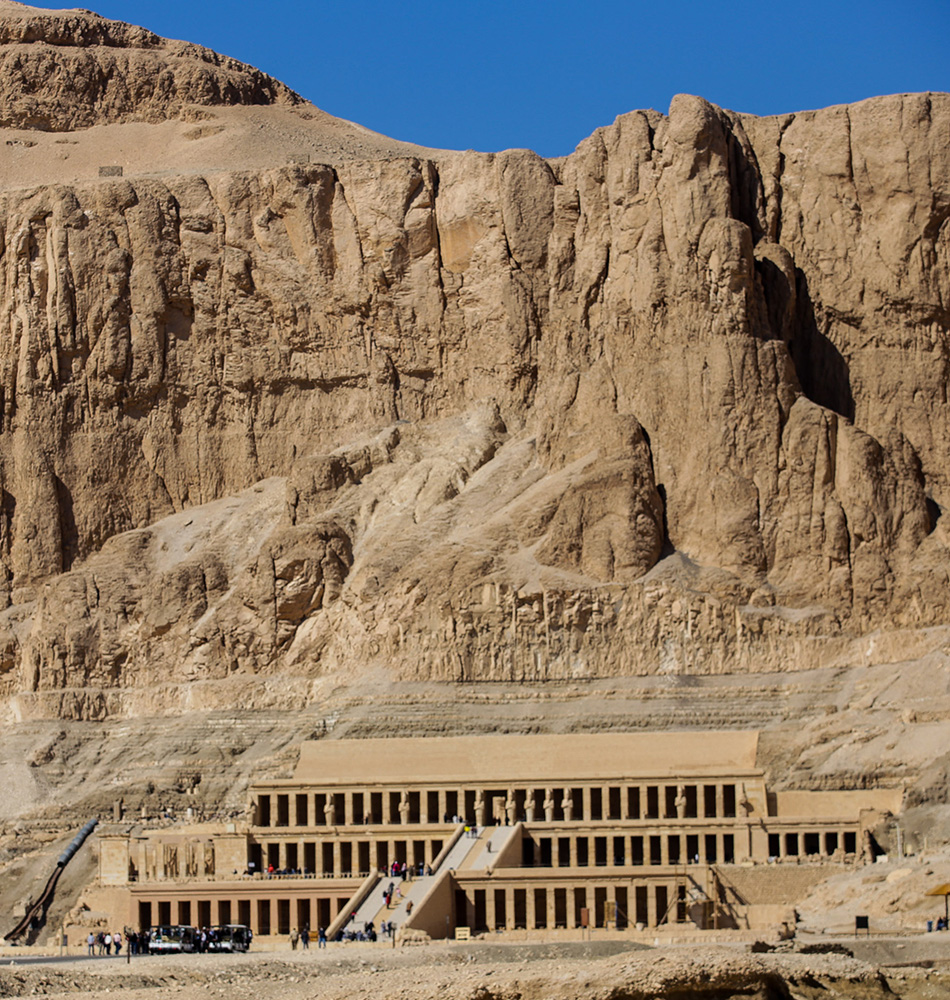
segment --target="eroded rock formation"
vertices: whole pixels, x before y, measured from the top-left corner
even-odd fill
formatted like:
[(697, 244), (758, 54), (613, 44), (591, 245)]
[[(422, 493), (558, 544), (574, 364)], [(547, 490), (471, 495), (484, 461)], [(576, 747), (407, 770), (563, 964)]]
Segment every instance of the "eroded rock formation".
[[(313, 678), (379, 669), (394, 679), (507, 680), (794, 669), (818, 666), (866, 633), (947, 623), (950, 591), (943, 509), (949, 501), (950, 95), (922, 93), (764, 120), (724, 111), (697, 97), (677, 96), (667, 115), (636, 111), (597, 131), (566, 158), (548, 162), (528, 151), (397, 156), (134, 176), (0, 191), (0, 554), (3, 602), (0, 689), (17, 714), (89, 718), (156, 707), (147, 692), (161, 689), (167, 704), (235, 704), (249, 686), (306, 697)], [(288, 102), (295, 97), (262, 75), (197, 49), (82, 15), (33, 15), (0, 36), (24, 80), (50, 59), (74, 73), (98, 59), (107, 34), (117, 80), (132, 52), (191, 66), (172, 89), (97, 91), (102, 121), (188, 115), (195, 104)], [(0, 108), (6, 125), (70, 130), (91, 124), (86, 100), (62, 101), (56, 72), (45, 90), (8, 80)]]

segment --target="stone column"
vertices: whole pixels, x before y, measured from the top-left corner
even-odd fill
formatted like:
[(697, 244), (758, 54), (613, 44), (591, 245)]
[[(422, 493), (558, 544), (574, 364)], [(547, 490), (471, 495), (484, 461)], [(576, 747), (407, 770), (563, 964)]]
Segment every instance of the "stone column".
[(625, 821), (630, 818), (629, 809), (629, 793), (628, 786), (622, 785), (620, 788), (620, 817), (621, 821)]
[(661, 865), (666, 866), (670, 864), (669, 855), (668, 832), (664, 832), (660, 834), (660, 847), (661, 855), (660, 859)]
[(717, 783), (716, 788), (716, 813), (717, 817), (724, 817), (724, 796), (722, 784)]
[(585, 786), (582, 790), (582, 815), (578, 819), (588, 822), (592, 820), (591, 797), (591, 788)]
[(536, 909), (535, 890), (533, 886), (529, 886), (526, 890), (526, 929), (530, 930), (535, 928), (536, 924)]
[(253, 900), (251, 907), (251, 930), (256, 937), (260, 932), (260, 918), (259, 920), (260, 911), (262, 904), (265, 908), (270, 909), (270, 900), (265, 898), (260, 900)]
[(278, 842), (278, 869), (283, 871), (287, 866), (287, 845), (285, 841), (282, 840)]
[(346, 791), (344, 794), (344, 817), (343, 821), (345, 826), (350, 827), (354, 825), (353, 804), (353, 791)]
[(556, 923), (556, 912), (555, 887), (548, 887), (546, 892), (547, 927), (550, 929), (554, 928)]
[(566, 923), (568, 929), (575, 929), (578, 925), (576, 918), (574, 886), (566, 886)]
[(390, 791), (387, 787), (381, 792), (382, 798), (382, 823), (385, 825), (391, 825), (393, 821), (391, 808)]
[(443, 789), (439, 789), (437, 793), (438, 797), (438, 813), (437, 822), (442, 823), (447, 813), (446, 796), (446, 791)]
[(410, 806), (408, 796), (408, 792), (404, 790), (401, 794), (399, 806), (400, 819), (399, 821), (401, 825), (405, 826), (409, 824)]
[(647, 927), (656, 927), (658, 919), (663, 915), (657, 913), (656, 896), (656, 883), (652, 882), (647, 882)]
[(341, 852), (341, 844), (339, 840), (335, 840), (333, 843), (333, 875), (336, 877), (340, 877), (342, 871)]
[(495, 891), (489, 882), (489, 886), (485, 891), (486, 924), (490, 931), (496, 929), (496, 918)]
[(514, 929), (515, 923), (514, 889), (506, 887), (505, 892), (506, 907), (505, 905), (506, 915), (506, 929), (510, 930)]
[(570, 835), (569, 840), (569, 863), (571, 868), (578, 868), (577, 847), (577, 837), (574, 835)]
[(555, 790), (552, 788), (546, 788), (543, 805), (546, 822), (553, 822), (554, 818), (555, 800)]
[(336, 822), (335, 811), (335, 801), (333, 793), (327, 793), (324, 808), (325, 822), (327, 827), (335, 826)]
[(516, 821), (516, 803), (515, 790), (509, 787), (506, 794), (505, 810), (509, 825), (514, 825)]

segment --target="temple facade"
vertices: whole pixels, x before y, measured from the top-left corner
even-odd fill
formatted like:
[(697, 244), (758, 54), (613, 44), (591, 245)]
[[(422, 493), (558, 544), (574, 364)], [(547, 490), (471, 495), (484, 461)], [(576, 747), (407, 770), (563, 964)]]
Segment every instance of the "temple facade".
[[(254, 784), (245, 822), (100, 835), (100, 881), (127, 925), (246, 923), (259, 935), (286, 934), (294, 927), (357, 928), (386, 919), (440, 937), (488, 931), (570, 932), (587, 926), (623, 933), (673, 924), (697, 928), (753, 927), (768, 923), (801, 892), (839, 865), (862, 863), (870, 852), (869, 831), (901, 806), (900, 789), (867, 789), (835, 792), (771, 791), (757, 762), (758, 735), (746, 732), (686, 732), (682, 733), (472, 737), (311, 741), (303, 744), (294, 777)], [(382, 900), (393, 885), (388, 907)]]

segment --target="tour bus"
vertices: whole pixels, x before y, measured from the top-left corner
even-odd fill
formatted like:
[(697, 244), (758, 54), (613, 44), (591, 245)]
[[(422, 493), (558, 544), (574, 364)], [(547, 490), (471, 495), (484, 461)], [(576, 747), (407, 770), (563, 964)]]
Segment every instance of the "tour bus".
[(192, 952), (197, 951), (197, 932), (194, 927), (183, 925), (161, 925), (152, 927), (149, 931), (149, 951), (153, 954)]
[(252, 934), (250, 929), (245, 925), (227, 924), (229, 925), (218, 925), (212, 928), (208, 943), (208, 950), (220, 952), (247, 952), (251, 942)]

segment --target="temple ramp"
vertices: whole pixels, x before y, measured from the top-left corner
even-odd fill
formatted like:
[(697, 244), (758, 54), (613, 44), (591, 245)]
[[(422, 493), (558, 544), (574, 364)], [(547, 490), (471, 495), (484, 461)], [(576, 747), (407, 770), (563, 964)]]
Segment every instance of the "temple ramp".
[[(430, 875), (418, 876), (405, 880), (382, 877), (371, 894), (357, 911), (355, 927), (363, 930), (370, 920), (378, 930), (381, 922), (392, 921), (400, 928), (409, 917), (408, 905), (411, 901), (414, 908), (421, 902), (437, 879), (444, 872), (466, 868), (472, 855), (481, 855), (485, 848), (485, 835), (493, 832), (497, 834), (498, 828), (474, 827), (472, 831), (474, 836), (461, 835), (442, 859), (437, 869)], [(383, 893), (391, 881), (401, 889), (402, 896), (388, 909), (383, 900)]]

